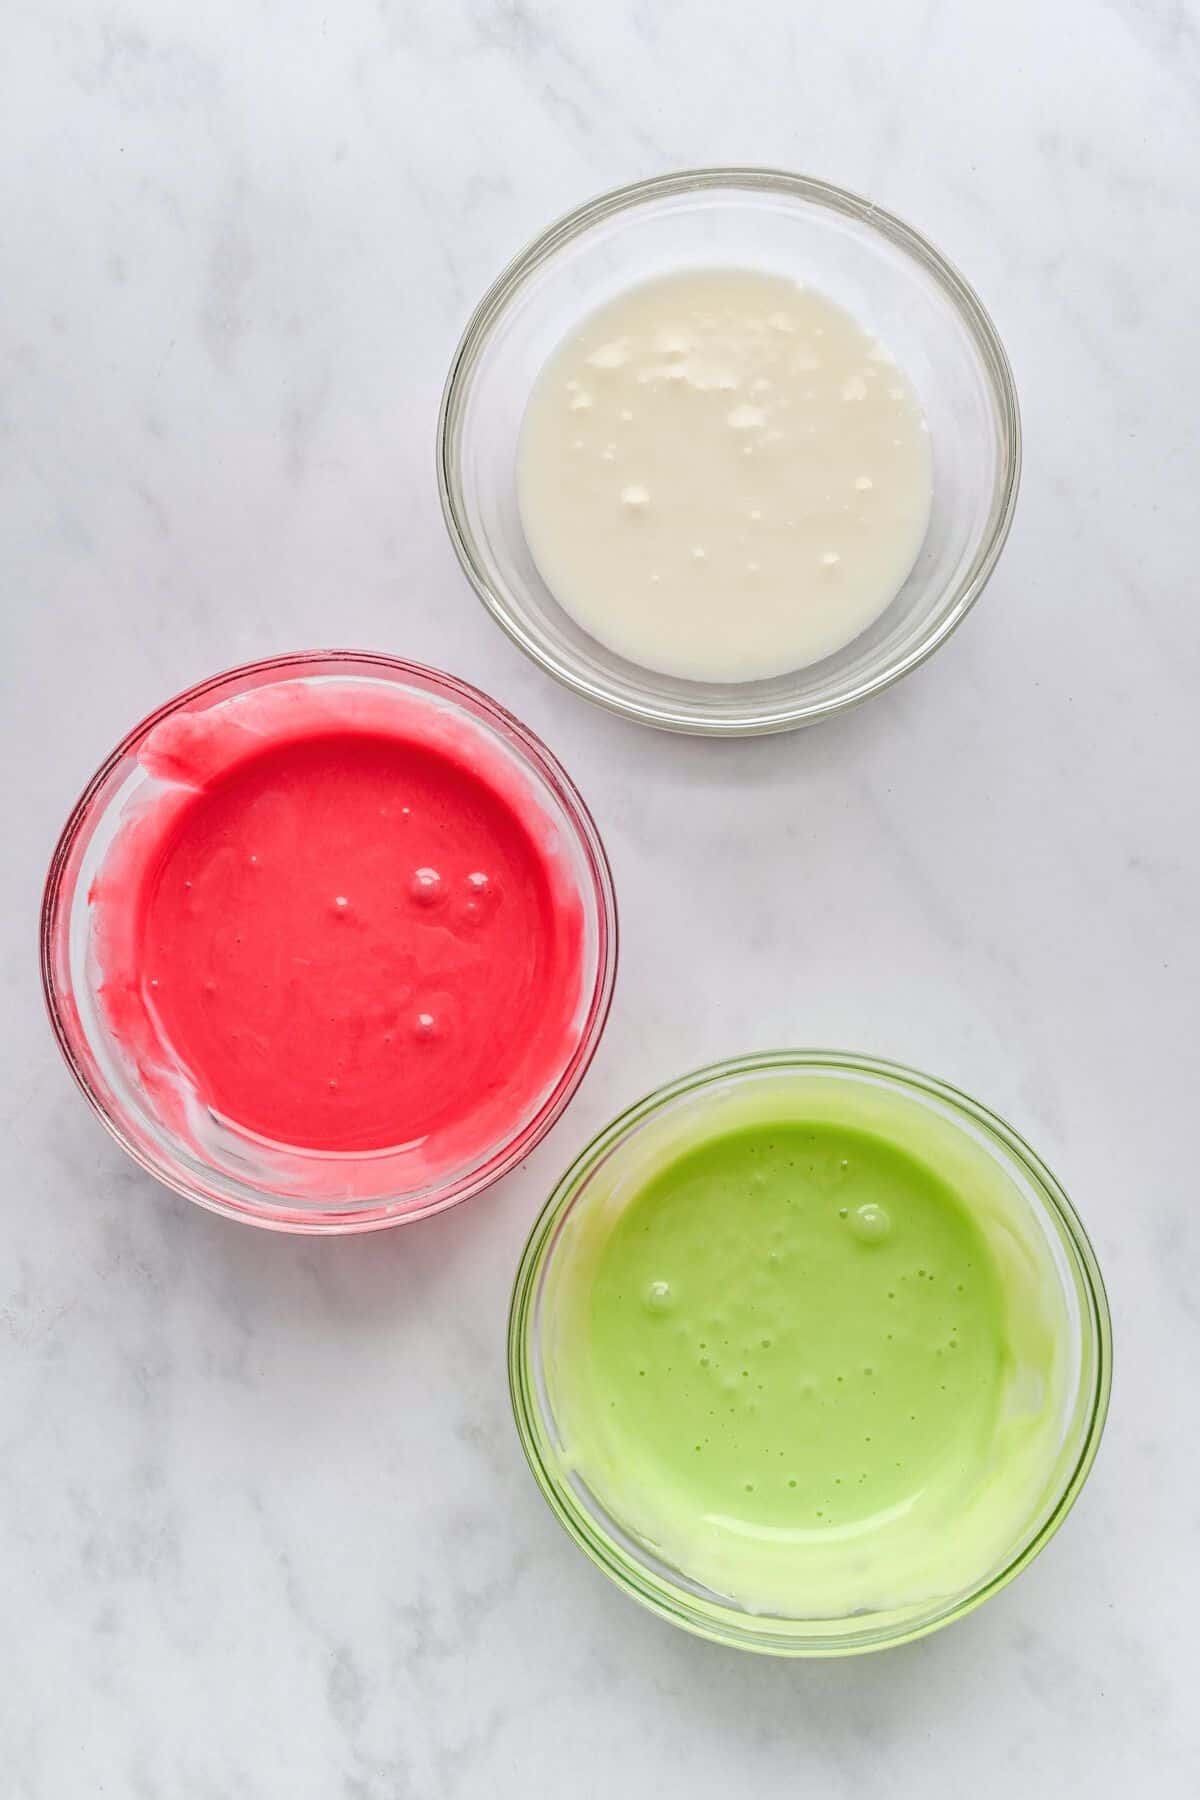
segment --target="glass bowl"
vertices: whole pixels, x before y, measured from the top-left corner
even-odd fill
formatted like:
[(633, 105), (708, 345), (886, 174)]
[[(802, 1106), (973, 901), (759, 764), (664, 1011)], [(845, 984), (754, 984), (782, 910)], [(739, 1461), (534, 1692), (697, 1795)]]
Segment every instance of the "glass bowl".
[[(997, 333), (972, 289), (915, 230), (865, 200), (809, 177), (758, 169), (714, 169), (668, 175), (605, 194), (557, 222), (515, 259), (484, 296), (468, 325), (449, 371), (438, 427), (437, 465), (444, 516), (458, 558), (482, 601), (512, 640), (552, 675), (587, 698), (651, 726), (731, 737), (793, 728), (841, 711), (886, 687), (923, 661), (955, 628), (983, 589), (1008, 534), (1020, 479), (1020, 426), (1014, 381)], [(850, 644), (817, 664), (772, 679), (723, 684), (681, 679), (642, 668), (602, 646), (563, 610), (539, 575), (523, 537), (516, 495), (516, 445), (528, 397), (547, 358), (574, 325), (621, 290), (672, 270), (746, 265), (801, 279), (820, 289), (884, 342), (913, 382), (926, 412), (933, 454), (933, 507), (924, 546), (907, 580), (879, 620)]]
[[(530, 1466), (551, 1508), (581, 1549), (626, 1592), (671, 1622), (730, 1647), (791, 1656), (827, 1656), (874, 1650), (911, 1640), (965, 1615), (1024, 1568), (1060, 1526), (1092, 1465), (1105, 1419), (1111, 1378), (1111, 1325), (1100, 1271), (1080, 1221), (1053, 1175), (1014, 1131), (980, 1105), (939, 1081), (897, 1065), (844, 1053), (782, 1051), (741, 1058), (689, 1074), (639, 1101), (597, 1136), (562, 1177), (531, 1233), (518, 1269), (509, 1319), (509, 1378), (518, 1431)], [(1001, 1551), (962, 1576), (976, 1549), (962, 1553), (958, 1530), (943, 1531), (928, 1594), (878, 1610), (833, 1601), (814, 1617), (741, 1605), (674, 1565), (620, 1516), (621, 1502), (591, 1488), (572, 1449), (563, 1372), (563, 1296), (586, 1294), (596, 1251), (585, 1228), (616, 1219), (649, 1170), (725, 1119), (745, 1119), (756, 1103), (777, 1120), (781, 1102), (795, 1107), (797, 1118), (834, 1117), (850, 1093), (859, 1122), (911, 1119), (937, 1148), (942, 1171), (974, 1169), (973, 1210), (998, 1225), (991, 1242), (1003, 1255), (1034, 1254), (1039, 1297), (1054, 1314), (1053, 1366), (1034, 1491), (1017, 1483), (1018, 1500), (1004, 1514)], [(1005, 1215), (991, 1210), (1003, 1194)]]
[[(572, 782), (543, 743), (491, 699), (451, 676), (383, 655), (349, 651), (312, 651), (274, 658), (219, 674), (170, 700), (131, 731), (97, 771), (71, 813), (53, 855), (46, 883), (41, 922), (41, 963), (45, 998), (59, 1046), (85, 1097), (114, 1138), (137, 1162), (171, 1189), (225, 1216), (280, 1230), (309, 1233), (342, 1233), (380, 1228), (424, 1217), (467, 1199), (511, 1169), (548, 1131), (575, 1092), (594, 1054), (608, 1014), (617, 961), (617, 918), (611, 873), (596, 826)], [(527, 791), (567, 854), (583, 912), (580, 997), (573, 1044), (552, 1080), (486, 1151), (422, 1184), (415, 1180), (404, 1149), (334, 1153), (276, 1145), (229, 1130), (211, 1113), (201, 1138), (166, 1124), (112, 1038), (98, 1003), (88, 893), (120, 826), (153, 798), (158, 785), (139, 761), (139, 750), (152, 730), (174, 714), (198, 712), (274, 683), (297, 682), (385, 685), (480, 735)]]

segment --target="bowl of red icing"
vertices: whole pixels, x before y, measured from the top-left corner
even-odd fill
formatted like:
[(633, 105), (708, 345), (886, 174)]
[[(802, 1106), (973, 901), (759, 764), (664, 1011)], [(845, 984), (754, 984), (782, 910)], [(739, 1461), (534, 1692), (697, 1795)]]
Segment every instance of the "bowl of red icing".
[(104, 1124), (137, 1161), (173, 1189), (219, 1212), (279, 1229), (316, 1232), (371, 1229), (429, 1215), (473, 1194), (510, 1169), (549, 1130), (580, 1082), (604, 1028), (615, 975), (617, 932), (613, 884), (601, 840), (581, 796), (545, 745), (488, 697), (450, 676), (381, 655), (313, 651), (221, 673), (170, 701), (129, 733), (100, 768), (73, 810), (51, 861), (42, 916), (42, 971), (51, 1021), (71, 1071)]

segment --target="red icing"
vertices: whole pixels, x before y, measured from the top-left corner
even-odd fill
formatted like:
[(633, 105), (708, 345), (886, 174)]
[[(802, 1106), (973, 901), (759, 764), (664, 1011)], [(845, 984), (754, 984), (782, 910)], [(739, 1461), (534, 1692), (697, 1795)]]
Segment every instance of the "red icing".
[(105, 1019), (161, 1114), (179, 1127), (181, 1083), (206, 1108), (248, 1135), (303, 1149), (346, 1153), (419, 1143), (424, 1165), (469, 1160), (527, 1118), (564, 1069), (579, 1036), (583, 907), (556, 835), (524, 774), (476, 727), (411, 695), (291, 681), (163, 722), (144, 744), (139, 760), (160, 781), (123, 824), (93, 887), (94, 945)]

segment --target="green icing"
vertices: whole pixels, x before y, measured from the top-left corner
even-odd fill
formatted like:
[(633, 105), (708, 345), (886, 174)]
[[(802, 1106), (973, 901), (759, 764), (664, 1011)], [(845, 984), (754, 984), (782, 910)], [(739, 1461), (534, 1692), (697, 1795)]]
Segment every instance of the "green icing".
[(558, 1352), (552, 1383), (570, 1461), (613, 1517), (688, 1577), (759, 1610), (816, 1614), (904, 1606), (972, 1579), (1010, 1547), (1048, 1479), (1057, 1446), (1057, 1342), (1043, 1252), (1005, 1216), (1003, 1181), (978, 1166), (980, 1207), (972, 1208), (972, 1152), (939, 1161), (936, 1136), (926, 1161), (906, 1119), (903, 1144), (852, 1119), (781, 1117), (734, 1122), (670, 1143), (665, 1154), (578, 1220), (567, 1274), (555, 1286)]

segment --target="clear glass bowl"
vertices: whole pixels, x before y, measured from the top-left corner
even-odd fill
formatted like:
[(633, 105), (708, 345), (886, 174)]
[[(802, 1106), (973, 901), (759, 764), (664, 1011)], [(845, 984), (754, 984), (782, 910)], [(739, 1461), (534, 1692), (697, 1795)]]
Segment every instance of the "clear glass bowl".
[[(71, 813), (54, 853), (47, 878), (41, 920), (41, 961), (45, 999), (60, 1048), (85, 1097), (117, 1142), (150, 1173), (183, 1196), (230, 1217), (279, 1230), (309, 1233), (343, 1233), (381, 1228), (427, 1216), (470, 1197), (512, 1168), (545, 1135), (574, 1094), (595, 1052), (608, 1014), (617, 962), (617, 918), (611, 873), (596, 826), (570, 779), (543, 744), (490, 698), (451, 676), (390, 657), (352, 651), (314, 651), (270, 659), (217, 675), (169, 701), (130, 732), (97, 771)], [(433, 708), (458, 714), (518, 767), (563, 845), (568, 845), (583, 911), (580, 1025), (576, 1043), (551, 1085), (487, 1152), (423, 1187), (406, 1187), (402, 1151), (330, 1153), (282, 1146), (258, 1146), (242, 1134), (226, 1145), (218, 1130), (202, 1149), (164, 1125), (106, 1028), (96, 996), (96, 975), (90, 954), (89, 890), (124, 816), (153, 794), (154, 783), (138, 760), (139, 747), (154, 728), (174, 713), (200, 711), (267, 684), (300, 681), (395, 685)]]
[[(1022, 1570), (1056, 1531), (1073, 1503), (1094, 1460), (1107, 1410), (1111, 1376), (1111, 1327), (1101, 1275), (1083, 1227), (1060, 1185), (1023, 1139), (988, 1110), (942, 1082), (894, 1064), (843, 1053), (784, 1051), (741, 1058), (687, 1075), (639, 1101), (597, 1136), (562, 1177), (533, 1229), (518, 1268), (509, 1320), (509, 1379), (518, 1431), (533, 1473), (553, 1511), (580, 1548), (625, 1591), (657, 1613), (692, 1632), (734, 1647), (780, 1655), (827, 1656), (879, 1649), (911, 1640), (963, 1616)], [(665, 1562), (618, 1517), (573, 1465), (566, 1431), (554, 1408), (554, 1295), (566, 1289), (575, 1247), (587, 1234), (575, 1229), (588, 1208), (617, 1209), (637, 1188), (653, 1153), (689, 1140), (700, 1121), (710, 1123), (723, 1107), (740, 1110), (757, 1091), (775, 1108), (788, 1083), (803, 1084), (810, 1097), (815, 1083), (851, 1084), (864, 1105), (915, 1107), (948, 1146), (964, 1147), (1011, 1191), (1045, 1268), (1062, 1330), (1056, 1346), (1060, 1371), (1053, 1466), (1003, 1555), (965, 1585), (877, 1614), (847, 1605), (843, 1616), (799, 1617), (749, 1611)]]
[[(599, 197), (552, 225), (502, 273), (471, 317), (450, 369), (439, 420), (437, 454), (440, 493), (450, 537), (467, 576), (496, 621), (527, 654), (577, 693), (651, 726), (717, 735), (764, 733), (805, 725), (860, 702), (917, 666), (951, 633), (981, 592), (1001, 551), (1014, 511), (1020, 471), (1020, 426), (1014, 381), (997, 333), (975, 294), (938, 252), (909, 226), (859, 197), (810, 178), (770, 170), (717, 168), (660, 177)], [(607, 650), (571, 619), (542, 581), (523, 538), (514, 479), (518, 435), (532, 386), (547, 358), (573, 325), (624, 288), (669, 271), (720, 265), (752, 266), (806, 280), (840, 304), (887, 345), (914, 383), (929, 421), (934, 467), (932, 514), (922, 551), (904, 586), (876, 624), (832, 657), (784, 676), (746, 683), (716, 684), (679, 679), (642, 668)]]

